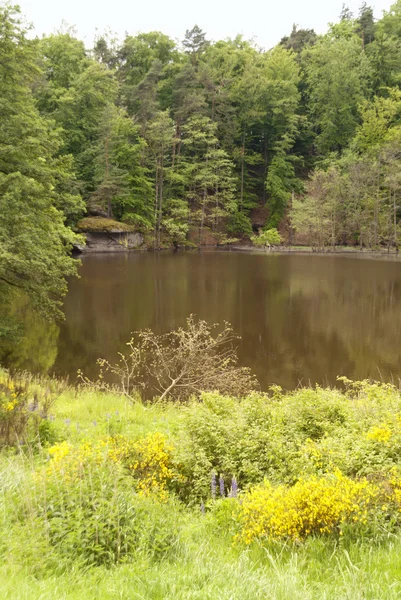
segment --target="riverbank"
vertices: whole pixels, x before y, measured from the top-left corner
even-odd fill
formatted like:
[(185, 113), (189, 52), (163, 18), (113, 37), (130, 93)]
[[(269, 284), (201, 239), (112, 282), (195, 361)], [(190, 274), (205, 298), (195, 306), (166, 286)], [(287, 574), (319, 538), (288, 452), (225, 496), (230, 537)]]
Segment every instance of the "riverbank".
[[(199, 401), (181, 405), (133, 402), (115, 392), (101, 393), (94, 388), (72, 388), (54, 380), (38, 380), (25, 376), (10, 379), (1, 371), (2, 420), (11, 418), (19, 403), (10, 408), (13, 393), (22, 402), (25, 392), (30, 419), (35, 417), (47, 401), (47, 415), (40, 413), (36, 428), (18, 440), (18, 451), (4, 450), (0, 456), (0, 478), (2, 483), (0, 595), (2, 599), (105, 599), (142, 597), (147, 599), (228, 598), (247, 600), (294, 597), (298, 599), (399, 598), (401, 591), (399, 578), (401, 541), (399, 532), (398, 459), (401, 448), (401, 393), (395, 388), (380, 384), (348, 384), (345, 393), (334, 389), (304, 389), (286, 394), (273, 387), (269, 395), (254, 395), (241, 401), (208, 393)], [(260, 502), (266, 489), (263, 478), (270, 480), (269, 502)], [(314, 516), (307, 514), (308, 498), (313, 498)], [(352, 496), (352, 509), (347, 508), (347, 498)]]

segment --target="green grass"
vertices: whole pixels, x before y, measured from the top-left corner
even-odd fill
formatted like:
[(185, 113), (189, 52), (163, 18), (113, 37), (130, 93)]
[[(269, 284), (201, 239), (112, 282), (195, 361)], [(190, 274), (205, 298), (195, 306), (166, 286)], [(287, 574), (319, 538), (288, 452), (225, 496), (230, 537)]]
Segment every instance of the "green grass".
[(232, 551), (227, 541), (203, 537), (203, 542), (195, 537), (180, 549), (179, 561), (153, 564), (144, 557), (140, 557), (131, 564), (118, 566), (112, 569), (96, 568), (85, 570), (73, 565), (66, 573), (38, 575), (26, 568), (11, 564), (4, 564), (0, 569), (0, 596), (3, 600), (62, 599), (75, 600), (83, 598), (87, 600), (143, 599), (150, 600), (206, 600), (210, 599), (245, 600), (270, 599), (363, 600), (395, 600), (401, 597), (401, 542), (398, 538), (381, 547), (372, 548), (369, 544), (353, 546), (347, 550), (315, 541), (298, 550), (239, 552)]
[[(10, 498), (18, 503), (18, 497), (32, 471), (45, 461), (45, 452), (29, 449), (23, 453), (4, 451), (0, 456), (0, 600), (114, 600), (118, 599), (175, 600), (255, 600), (259, 599), (296, 600), (395, 600), (401, 598), (401, 536), (381, 531), (371, 538), (311, 538), (301, 544), (278, 543), (263, 547), (255, 543), (247, 548), (235, 545), (229, 530), (217, 520), (213, 510), (203, 513), (198, 505), (183, 507), (180, 518), (178, 537), (166, 556), (156, 559), (143, 547), (139, 548), (128, 562), (111, 567), (89, 567), (75, 556), (61, 557), (36, 528), (34, 523), (19, 523), (12, 517), (15, 506), (10, 505)], [(145, 404), (131, 401), (116, 393), (100, 393), (92, 389), (75, 390), (67, 387), (60, 391), (52, 410), (54, 429), (59, 438), (73, 443), (104, 438), (110, 434), (121, 434), (133, 440), (157, 431), (179, 440), (189, 409), (167, 403)], [(374, 410), (394, 409), (398, 400), (397, 393), (376, 388), (368, 389)], [(296, 416), (296, 405), (312, 391), (287, 398), (285, 403), (275, 400), (285, 413), (285, 421), (298, 422), (303, 414)], [(344, 397), (338, 392), (321, 391), (326, 402), (344, 403)], [(238, 419), (248, 410), (246, 403), (237, 407)], [(32, 498), (37, 491), (31, 489)]]

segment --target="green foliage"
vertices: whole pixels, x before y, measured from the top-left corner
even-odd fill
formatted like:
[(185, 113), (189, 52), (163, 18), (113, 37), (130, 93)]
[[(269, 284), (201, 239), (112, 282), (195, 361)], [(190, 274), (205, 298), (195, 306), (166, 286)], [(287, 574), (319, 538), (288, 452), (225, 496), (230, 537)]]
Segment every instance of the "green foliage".
[(50, 409), (55, 399), (55, 388), (50, 381), (37, 381), (24, 374), (12, 377), (6, 372), (0, 372), (0, 446), (4, 447), (31, 442), (36, 442), (37, 438), (45, 440), (47, 429), (49, 440), (51, 439), (50, 427), (45, 427), (44, 422), (48, 418)]
[(65, 190), (66, 183), (71, 175), (68, 171), (69, 165), (56, 157), (60, 147), (60, 137), (52, 122), (41, 117), (35, 105), (30, 86), (38, 73), (32, 50), (32, 45), (26, 38), (24, 29), (16, 9), (7, 5), (0, 9), (0, 50), (3, 60), (0, 68), (1, 90), (0, 94), (2, 125), (0, 137), (0, 211), (2, 215), (0, 226), (0, 281), (25, 291), (43, 312), (54, 315), (66, 290), (65, 277), (75, 274), (77, 264), (69, 255), (72, 245), (79, 240), (64, 223), (64, 214), (75, 214), (82, 210), (80, 199)]
[(80, 220), (77, 224), (77, 229), (82, 232), (132, 232), (136, 230), (133, 225), (128, 224), (116, 221), (115, 220), (101, 217), (87, 217)]
[[(343, 390), (305, 388), (288, 394), (274, 386), (267, 395), (253, 395), (241, 400), (208, 393), (190, 405), (126, 403), (123, 397), (90, 389), (75, 390), (61, 385), (52, 388), (55, 395), (53, 433), (64, 434), (65, 441), (36, 453), (1, 454), (0, 589), (3, 598), (39, 598), (46, 594), (55, 598), (62, 590), (67, 599), (139, 595), (154, 598), (216, 597), (223, 592), (234, 598), (286, 597), (289, 591), (298, 598), (357, 597), (362, 587), (367, 594), (394, 600), (399, 596), (398, 571), (401, 488), (399, 467), (401, 395), (394, 386), (370, 382), (352, 382), (342, 379)], [(170, 476), (173, 463), (180, 474), (168, 482), (168, 496), (161, 499), (152, 482)], [(213, 472), (217, 476), (215, 495), (220, 496), (220, 474), (226, 497), (212, 499), (211, 482)], [(121, 434), (109, 437), (119, 418)], [(235, 497), (233, 475), (239, 484), (239, 497)], [(32, 381), (38, 393), (43, 382)], [(105, 415), (118, 409), (120, 417)]]
[(257, 246), (269, 247), (281, 244), (282, 241), (281, 236), (277, 229), (268, 229), (255, 236), (251, 236), (251, 241)]
[(227, 233), (234, 235), (244, 235), (250, 237), (252, 234), (252, 225), (249, 217), (243, 212), (237, 210), (229, 217), (227, 225)]
[(46, 524), (42, 534), (46, 536), (59, 555), (62, 561), (73, 555), (87, 565), (111, 565), (126, 561), (134, 552), (138, 555), (142, 553), (155, 559), (161, 559), (170, 552), (177, 536), (178, 528), (178, 510), (174, 503), (163, 504), (136, 495), (129, 480), (122, 475), (118, 467), (101, 459), (97, 462), (89, 459), (82, 464), (78, 478), (71, 479), (66, 472), (53, 470), (43, 475), (39, 473), (38, 477), (42, 479), (36, 482), (37, 494), (32, 505), (33, 498), (28, 494), (27, 501), (22, 503), (19, 519), (32, 519), (35, 525)]

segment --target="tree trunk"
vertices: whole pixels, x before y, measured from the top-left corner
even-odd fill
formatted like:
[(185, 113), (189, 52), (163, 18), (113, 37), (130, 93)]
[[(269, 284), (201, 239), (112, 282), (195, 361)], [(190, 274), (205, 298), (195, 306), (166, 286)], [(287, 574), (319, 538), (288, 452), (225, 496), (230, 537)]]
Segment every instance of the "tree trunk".
[(158, 237), (157, 235), (158, 248), (160, 248), (161, 236), (161, 223), (162, 219), (163, 201), (163, 197), (164, 175), (164, 167), (163, 154), (160, 161), (159, 187), (159, 199), (158, 222)]
[(396, 196), (394, 191), (393, 193), (393, 208), (394, 228), (394, 244), (397, 254), (398, 252), (398, 245), (397, 226), (397, 217), (396, 200)]
[(156, 158), (156, 163), (155, 184), (155, 198), (154, 219), (154, 248), (156, 248), (157, 238), (157, 225), (158, 219), (157, 221), (158, 207), (158, 184), (159, 186), (158, 179), (158, 158)]
[(244, 177), (245, 155), (245, 130), (244, 128), (242, 139), (241, 160), (241, 178), (240, 197), (239, 210), (241, 211), (243, 206), (244, 190)]

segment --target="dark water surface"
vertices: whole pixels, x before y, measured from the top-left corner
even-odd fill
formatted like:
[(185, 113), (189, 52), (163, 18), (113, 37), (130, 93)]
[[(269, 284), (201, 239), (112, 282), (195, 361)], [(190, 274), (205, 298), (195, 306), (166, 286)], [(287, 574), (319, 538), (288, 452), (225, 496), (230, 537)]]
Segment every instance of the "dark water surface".
[(94, 376), (96, 359), (101, 356), (114, 361), (133, 331), (147, 327), (159, 332), (165, 332), (184, 324), (186, 317), (193, 313), (211, 323), (229, 321), (242, 339), (239, 347), (241, 363), (252, 368), (265, 390), (273, 382), (291, 390), (300, 383), (335, 384), (338, 374), (357, 379), (371, 377), (376, 379), (397, 380), (401, 373), (401, 262), (355, 258), (346, 256), (277, 255), (211, 252), (200, 253), (101, 255), (84, 257), (80, 272), (81, 278), (72, 280), (65, 304), (66, 322), (62, 324), (57, 343), (57, 355), (52, 369), (58, 374), (75, 377), (78, 367), (90, 376)]

